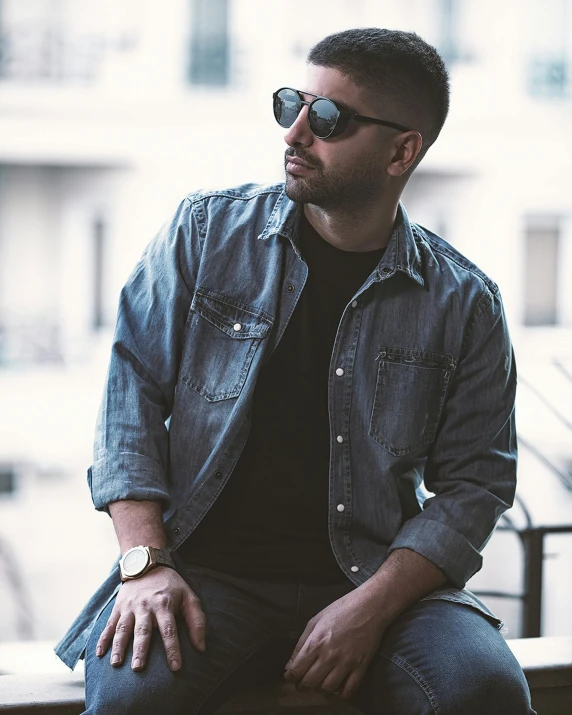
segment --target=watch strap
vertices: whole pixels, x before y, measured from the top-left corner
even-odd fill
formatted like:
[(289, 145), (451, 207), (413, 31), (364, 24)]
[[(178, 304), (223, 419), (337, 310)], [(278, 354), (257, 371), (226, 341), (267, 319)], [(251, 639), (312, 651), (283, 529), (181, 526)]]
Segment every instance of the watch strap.
[(170, 550), (160, 549), (152, 547), (148, 547), (151, 558), (151, 563), (147, 569), (152, 568), (153, 565), (157, 565), (164, 566), (172, 568), (176, 570), (176, 566), (172, 558)]

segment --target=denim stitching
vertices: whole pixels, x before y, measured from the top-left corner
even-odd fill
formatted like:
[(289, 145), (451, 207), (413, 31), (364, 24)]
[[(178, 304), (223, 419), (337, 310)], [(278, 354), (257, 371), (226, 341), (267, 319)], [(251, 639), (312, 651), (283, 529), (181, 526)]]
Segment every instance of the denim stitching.
[(231, 190), (198, 191), (189, 193), (185, 198), (192, 204), (208, 201), (213, 198), (225, 198), (234, 199), (242, 201), (248, 201), (262, 196), (274, 194), (282, 194), (283, 192), (281, 185), (271, 185), (267, 187), (263, 187), (248, 194), (241, 194), (235, 193)]
[[(433, 384), (430, 386), (434, 387), (438, 378), (439, 384), (439, 399), (433, 411), (429, 414), (421, 436), (421, 440), (413, 444), (398, 446), (391, 443), (381, 434), (379, 426), (380, 416), (385, 414), (386, 410), (383, 406), (383, 387), (386, 383), (388, 366), (393, 364), (406, 365), (406, 363), (400, 362), (387, 363), (383, 360), (379, 360), (374, 398), (374, 402), (370, 419), (369, 434), (372, 439), (383, 447), (391, 454), (397, 457), (406, 455), (413, 451), (430, 444), (434, 441), (441, 416), (450, 378), (452, 372), (441, 367), (429, 367), (424, 369), (433, 371), (433, 375), (426, 373)], [(420, 365), (410, 365), (417, 370), (424, 367)], [(385, 355), (383, 351), (378, 357)]]
[(433, 708), (435, 715), (439, 715), (440, 710), (437, 704), (436, 696), (425, 679), (423, 677), (417, 670), (401, 657), (383, 652), (379, 654), (409, 674), (422, 689), (429, 700), (432, 708)]
[(265, 311), (237, 299), (231, 298), (222, 293), (201, 286), (196, 289), (196, 298), (200, 296), (217, 303), (221, 303), (228, 307), (239, 308), (255, 317), (262, 317), (268, 322), (272, 323), (273, 319), (271, 315)]

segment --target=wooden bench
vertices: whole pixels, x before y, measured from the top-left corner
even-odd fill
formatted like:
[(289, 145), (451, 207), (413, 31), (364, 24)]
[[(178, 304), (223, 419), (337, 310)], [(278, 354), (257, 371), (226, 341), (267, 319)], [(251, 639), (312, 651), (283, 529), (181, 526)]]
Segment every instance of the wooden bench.
[[(547, 637), (529, 639), (507, 640), (508, 644), (522, 666), (531, 690), (533, 707), (542, 715), (572, 715), (572, 637)], [(83, 673), (23, 675), (0, 675), (0, 715), (78, 715), (84, 710), (84, 694)], [(354, 715), (358, 712), (347, 703), (330, 701), (316, 692), (298, 693), (291, 685), (284, 683), (275, 683), (240, 692), (219, 709), (217, 715), (292, 715), (294, 709), (298, 715)]]

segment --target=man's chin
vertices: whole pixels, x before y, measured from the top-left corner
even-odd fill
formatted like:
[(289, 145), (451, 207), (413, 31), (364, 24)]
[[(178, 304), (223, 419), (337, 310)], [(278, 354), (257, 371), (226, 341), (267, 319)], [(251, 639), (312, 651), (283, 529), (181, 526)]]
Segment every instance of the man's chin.
[(305, 177), (294, 177), (286, 173), (285, 188), (285, 192), (289, 199), (296, 202), (303, 203), (309, 203), (311, 198), (312, 193), (305, 181)]

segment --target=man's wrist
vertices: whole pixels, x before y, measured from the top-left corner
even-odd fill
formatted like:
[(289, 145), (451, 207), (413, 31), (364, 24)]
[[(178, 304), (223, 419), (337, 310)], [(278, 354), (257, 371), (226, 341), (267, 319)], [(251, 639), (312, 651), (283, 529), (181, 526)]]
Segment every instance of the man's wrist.
[(411, 550), (403, 548), (394, 550), (374, 575), (359, 587), (366, 593), (381, 622), (387, 627), (404, 611), (412, 605), (433, 591), (447, 584), (447, 578), (444, 572), (423, 556)]

